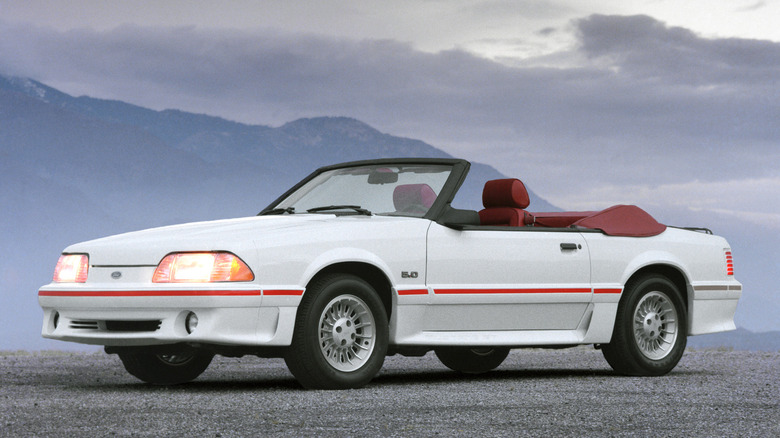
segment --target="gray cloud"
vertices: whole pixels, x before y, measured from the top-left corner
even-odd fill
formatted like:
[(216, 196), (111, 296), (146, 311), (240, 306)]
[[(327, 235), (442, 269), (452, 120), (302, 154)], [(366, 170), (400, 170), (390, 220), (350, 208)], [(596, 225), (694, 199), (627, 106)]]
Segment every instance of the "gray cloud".
[(489, 162), (506, 172), (526, 177), (533, 182), (550, 184), (551, 175), (559, 175), (550, 190), (567, 190), (561, 178), (577, 178), (581, 185), (644, 183), (648, 184), (729, 178), (773, 176), (778, 158), (780, 102), (780, 43), (741, 39), (708, 39), (644, 16), (621, 17), (596, 15), (573, 22), (579, 43), (576, 54), (585, 62), (564, 67), (508, 66), (455, 49), (432, 54), (415, 50), (411, 45), (391, 40), (353, 40), (275, 31), (216, 31), (190, 27), (168, 28), (124, 26), (105, 32), (82, 30), (59, 32), (51, 29), (0, 24), (0, 70), (32, 77), (73, 93), (120, 99), (159, 109), (171, 107), (212, 114), (250, 123), (279, 124), (308, 115), (350, 115), (394, 134), (421, 138), (454, 154)]
[(755, 87), (776, 81), (780, 70), (780, 44), (774, 42), (734, 38), (722, 39), (705, 39), (684, 28), (667, 26), (648, 16), (619, 17), (595, 15), (577, 22), (582, 49), (588, 56), (611, 60), (613, 64), (622, 68), (627, 73), (639, 78), (663, 78), (668, 81), (688, 85), (699, 85), (740, 84)]
[(737, 8), (735, 11), (738, 12), (750, 12), (762, 9), (766, 7), (767, 5), (766, 1), (762, 0), (746, 6)]

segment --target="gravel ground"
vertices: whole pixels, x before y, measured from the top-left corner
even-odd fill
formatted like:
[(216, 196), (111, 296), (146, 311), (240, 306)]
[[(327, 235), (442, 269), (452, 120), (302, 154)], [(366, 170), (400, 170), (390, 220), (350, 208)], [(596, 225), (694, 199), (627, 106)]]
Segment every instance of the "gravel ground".
[(421, 358), (388, 357), (380, 375), (365, 389), (341, 391), (308, 391), (300, 389), (280, 359), (216, 357), (210, 368), (194, 383), (173, 387), (156, 387), (141, 383), (125, 372), (115, 355), (56, 352), (30, 353), (0, 352), (0, 436), (193, 436), (214, 437), (286, 435), (307, 436), (607, 436), (699, 437), (730, 436), (780, 437), (780, 353), (703, 350), (687, 351), (678, 367), (666, 377), (647, 378), (615, 376), (598, 351), (580, 347), (567, 350), (515, 350), (497, 371), (475, 377), (459, 375), (444, 368), (431, 353)]

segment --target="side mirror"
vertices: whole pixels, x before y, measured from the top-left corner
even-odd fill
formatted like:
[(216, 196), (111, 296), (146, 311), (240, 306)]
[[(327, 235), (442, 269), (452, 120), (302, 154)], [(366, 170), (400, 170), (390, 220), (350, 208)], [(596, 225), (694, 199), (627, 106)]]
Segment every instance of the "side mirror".
[(463, 210), (454, 208), (448, 205), (445, 209), (438, 222), (447, 227), (457, 229), (462, 229), (468, 226), (475, 226), (480, 225), (480, 218), (478, 212), (471, 210)]

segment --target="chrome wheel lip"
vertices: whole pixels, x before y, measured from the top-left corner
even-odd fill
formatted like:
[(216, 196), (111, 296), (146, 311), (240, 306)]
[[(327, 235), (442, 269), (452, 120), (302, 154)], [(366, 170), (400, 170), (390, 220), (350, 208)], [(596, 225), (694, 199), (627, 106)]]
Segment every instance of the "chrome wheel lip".
[(659, 291), (652, 291), (643, 296), (636, 305), (633, 316), (633, 333), (636, 344), (641, 354), (651, 360), (661, 360), (671, 354), (679, 336), (679, 315), (669, 296)]
[(355, 372), (364, 366), (372, 356), (376, 343), (376, 321), (368, 305), (361, 299), (354, 295), (346, 294), (334, 298), (325, 307), (319, 318), (318, 329), (318, 343), (321, 353), (330, 366), (341, 372)]

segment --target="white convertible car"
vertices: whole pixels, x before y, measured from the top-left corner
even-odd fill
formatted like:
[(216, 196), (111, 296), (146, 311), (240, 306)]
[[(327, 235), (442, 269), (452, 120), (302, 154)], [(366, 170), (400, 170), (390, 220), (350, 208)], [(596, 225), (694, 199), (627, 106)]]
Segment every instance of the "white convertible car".
[(253, 217), (172, 226), (129, 233), (76, 244), (65, 249), (55, 269), (53, 281), (37, 293), (44, 312), (42, 335), (47, 338), (105, 346), (106, 352), (118, 354), (128, 372), (144, 381), (160, 385), (192, 381), (206, 369), (214, 355), (282, 357), (301, 385), (308, 388), (353, 388), (365, 385), (378, 373), (387, 354), (420, 355), (432, 350), (448, 368), (465, 373), (487, 372), (500, 365), (512, 348), (558, 348), (590, 343), (601, 350), (614, 371), (629, 375), (663, 375), (674, 368), (683, 354), (687, 336), (735, 329), (733, 318), (743, 286), (733, 276), (732, 252), (726, 240), (706, 230), (663, 226), (640, 208), (624, 204), (593, 212), (528, 212), (529, 197), (522, 182), (513, 178), (485, 182), (481, 211), (455, 209), (450, 204), (470, 169), (468, 161), (452, 159), (384, 159), (340, 164), (319, 169)]

